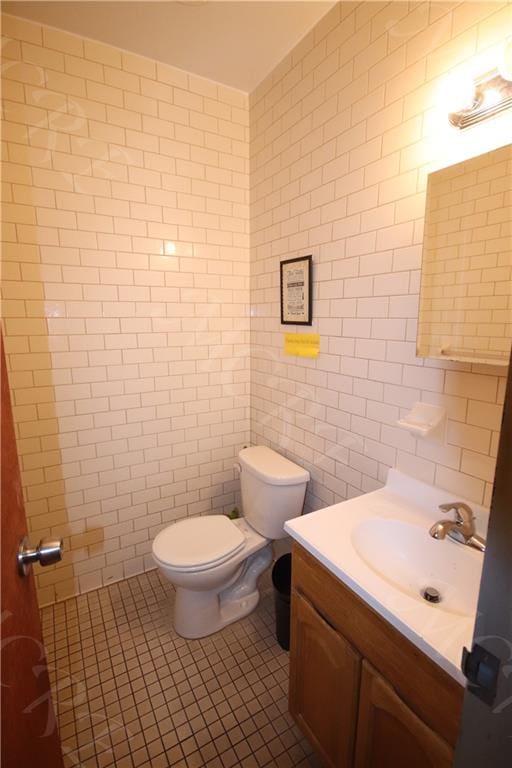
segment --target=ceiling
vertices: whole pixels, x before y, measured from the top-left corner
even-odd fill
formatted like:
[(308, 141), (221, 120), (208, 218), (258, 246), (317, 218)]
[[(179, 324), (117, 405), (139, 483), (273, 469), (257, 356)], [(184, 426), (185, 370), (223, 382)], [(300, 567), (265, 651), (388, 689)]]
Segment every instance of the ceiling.
[(3, 11), (110, 44), (180, 68), (246, 92), (252, 91), (292, 48), (335, 3), (318, 0), (307, 2), (258, 0), (224, 1), (211, 0), (172, 2), (129, 2), (122, 0), (115, 2), (61, 2), (2, 2)]

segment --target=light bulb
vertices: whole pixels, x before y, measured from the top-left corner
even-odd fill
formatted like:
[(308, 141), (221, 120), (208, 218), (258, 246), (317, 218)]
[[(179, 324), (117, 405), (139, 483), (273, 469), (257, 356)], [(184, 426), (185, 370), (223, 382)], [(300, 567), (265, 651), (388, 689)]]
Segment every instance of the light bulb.
[(501, 96), (499, 90), (495, 88), (490, 88), (485, 90), (481, 107), (483, 109), (487, 109), (494, 106), (500, 102)]
[(444, 112), (453, 113), (470, 109), (474, 103), (475, 93), (475, 87), (473, 78), (467, 73), (460, 72), (450, 75), (443, 84), (440, 99), (442, 103), (440, 105)]

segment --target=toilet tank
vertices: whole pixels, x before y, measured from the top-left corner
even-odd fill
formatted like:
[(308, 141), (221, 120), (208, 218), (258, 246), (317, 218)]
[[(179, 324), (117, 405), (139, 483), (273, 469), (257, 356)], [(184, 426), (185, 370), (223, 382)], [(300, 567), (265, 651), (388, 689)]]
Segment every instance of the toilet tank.
[(238, 455), (241, 470), (240, 475), (243, 512), (245, 519), (258, 533), (269, 539), (280, 539), (287, 535), (284, 531), (284, 522), (300, 515), (302, 511), (307, 483), (310, 477), (309, 472), (266, 446), (253, 446), (241, 450)]

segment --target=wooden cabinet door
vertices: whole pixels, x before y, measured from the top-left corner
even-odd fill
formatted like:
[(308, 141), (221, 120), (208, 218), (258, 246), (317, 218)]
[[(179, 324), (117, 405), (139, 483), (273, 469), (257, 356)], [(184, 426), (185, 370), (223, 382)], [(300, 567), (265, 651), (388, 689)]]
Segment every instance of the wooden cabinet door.
[(360, 658), (343, 637), (318, 614), (309, 602), (295, 592), (292, 598), (290, 676), (290, 710), (300, 728), (328, 768), (349, 768), (352, 764), (359, 681)]
[(394, 689), (364, 660), (360, 695), (355, 757), (355, 768), (451, 768), (453, 761), (453, 751), (446, 741), (428, 727), (401, 699)]

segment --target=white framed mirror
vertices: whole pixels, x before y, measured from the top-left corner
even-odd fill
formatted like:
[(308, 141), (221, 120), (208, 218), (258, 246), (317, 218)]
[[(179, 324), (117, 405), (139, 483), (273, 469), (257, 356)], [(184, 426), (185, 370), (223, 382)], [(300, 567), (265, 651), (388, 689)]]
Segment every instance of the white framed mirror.
[(428, 178), (417, 341), (417, 356), (463, 361), (508, 365), (512, 339), (512, 144), (429, 174)]

